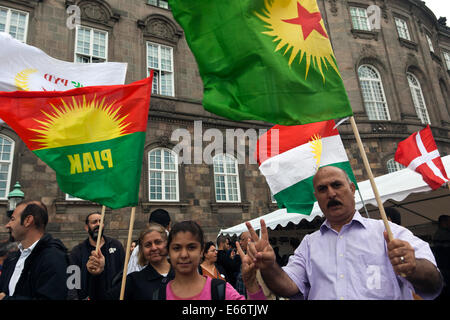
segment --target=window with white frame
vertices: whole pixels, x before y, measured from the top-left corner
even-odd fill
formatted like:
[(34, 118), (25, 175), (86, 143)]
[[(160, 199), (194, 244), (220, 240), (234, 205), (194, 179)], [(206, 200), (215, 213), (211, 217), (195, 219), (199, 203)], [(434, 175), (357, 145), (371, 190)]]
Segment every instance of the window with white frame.
[(148, 154), (149, 178), (149, 201), (179, 201), (178, 161), (177, 154), (170, 149), (162, 148), (157, 148), (152, 150)]
[(26, 42), (28, 23), (29, 13), (4, 7), (0, 7), (0, 32), (5, 32), (9, 34), (16, 39), (22, 42)]
[(108, 32), (88, 27), (82, 26), (77, 26), (76, 30), (75, 49), (75, 62), (82, 63), (90, 63), (105, 62), (107, 61), (108, 39)]
[(426, 36), (427, 41), (430, 51), (434, 53), (434, 48), (433, 43), (429, 35), (427, 33)]
[(367, 13), (367, 11), (365, 8), (351, 7), (350, 8), (350, 13), (352, 21), (353, 28), (359, 30), (363, 30), (370, 31), (371, 29)]
[(9, 192), (9, 187), (11, 180), (11, 176), (13, 160), (14, 148), (14, 141), (4, 136), (0, 135), (0, 199), (6, 199)]
[(238, 165), (237, 160), (233, 157), (227, 154), (220, 154), (213, 157), (214, 179), (216, 199), (217, 202), (240, 202), (240, 195), (239, 180)]
[(147, 42), (147, 76), (151, 75), (150, 74), (150, 70), (154, 70), (152, 94), (158, 94), (168, 96), (174, 96), (174, 83), (173, 60), (173, 48), (171, 47), (162, 45), (157, 43)]
[(414, 75), (410, 73), (407, 73), (407, 76), (408, 82), (412, 96), (413, 101), (417, 114), (419, 118), (423, 124), (431, 124), (424, 98), (420, 83)]
[(401, 164), (397, 162), (392, 158), (388, 160), (386, 166), (387, 164), (387, 169), (389, 174), (390, 173), (398, 171), (407, 168)]
[(449, 52), (445, 52), (444, 50), (443, 54), (444, 58), (447, 68), (447, 70), (450, 70), (450, 54)]
[(381, 78), (377, 70), (373, 66), (367, 65), (361, 65), (358, 70), (358, 74), (363, 96), (364, 103), (369, 120), (390, 120), (390, 116)]
[(147, 4), (153, 5), (156, 6), (167, 9), (169, 8), (168, 1), (166, 0), (147, 0)]
[(410, 40), (411, 42), (411, 39), (406, 21), (397, 17), (395, 17), (395, 22), (399, 36), (399, 37), (403, 39)]

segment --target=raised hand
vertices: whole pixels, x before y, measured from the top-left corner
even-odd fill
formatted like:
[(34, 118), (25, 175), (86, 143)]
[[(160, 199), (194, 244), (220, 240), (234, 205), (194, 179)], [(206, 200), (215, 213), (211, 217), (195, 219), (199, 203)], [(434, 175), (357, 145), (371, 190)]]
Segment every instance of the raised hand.
[(248, 243), (247, 249), (247, 253), (250, 258), (257, 268), (262, 270), (269, 267), (273, 266), (274, 263), (276, 263), (276, 258), (275, 253), (269, 242), (268, 237), (268, 231), (265, 222), (262, 218), (260, 221), (261, 227), (261, 238), (259, 238), (255, 231), (249, 222), (246, 222), (247, 229), (249, 230), (252, 241)]
[(236, 246), (238, 253), (241, 258), (242, 263), (241, 265), (242, 279), (248, 292), (251, 293), (255, 293), (260, 290), (259, 284), (258, 284), (256, 276), (256, 271), (257, 269), (251, 258), (243, 252), (239, 242), (236, 242)]

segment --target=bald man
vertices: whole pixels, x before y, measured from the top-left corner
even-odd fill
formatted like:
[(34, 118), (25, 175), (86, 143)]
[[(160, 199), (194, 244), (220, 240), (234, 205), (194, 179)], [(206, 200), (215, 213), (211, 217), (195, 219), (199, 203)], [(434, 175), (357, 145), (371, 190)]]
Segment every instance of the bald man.
[(441, 275), (436, 266), (436, 262), (428, 244), (415, 236), (407, 229), (392, 223), (389, 224), (395, 238), (389, 242), (382, 220), (364, 218), (355, 209), (355, 186), (342, 169), (331, 166), (319, 168), (313, 179), (314, 194), (326, 219), (318, 231), (305, 236), (300, 245), (291, 257), (287, 266), (280, 268), (276, 262), (274, 251), (269, 243), (267, 229), (263, 220), (261, 222), (261, 238), (259, 238), (249, 223), (246, 223), (253, 241), (248, 244), (249, 255), (260, 270), (266, 284), (275, 294), (286, 297), (299, 296), (305, 299), (336, 300), (377, 299), (385, 300), (392, 299), (412, 300), (415, 292), (425, 299), (433, 299), (439, 295), (443, 284)]

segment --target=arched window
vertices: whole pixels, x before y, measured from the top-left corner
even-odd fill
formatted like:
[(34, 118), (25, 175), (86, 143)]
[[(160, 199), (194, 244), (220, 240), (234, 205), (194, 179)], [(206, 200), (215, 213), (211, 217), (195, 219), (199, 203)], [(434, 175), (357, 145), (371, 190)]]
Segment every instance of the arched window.
[(0, 135), (0, 199), (6, 199), (9, 192), (9, 188), (11, 180), (11, 176), (13, 160), (14, 148), (14, 141), (4, 136)]
[(401, 170), (405, 168), (407, 168), (401, 164), (397, 162), (392, 158), (387, 161), (387, 167), (388, 173), (390, 173)]
[(411, 73), (407, 73), (407, 77), (412, 96), (413, 101), (417, 114), (419, 118), (423, 124), (431, 124), (429, 116), (427, 110), (421, 87), (419, 82), (416, 77), (412, 74)]
[(239, 177), (237, 160), (233, 157), (229, 155), (225, 154), (220, 154), (213, 157), (214, 177), (216, 199), (217, 202), (240, 202), (240, 198)]
[(367, 65), (361, 65), (358, 70), (358, 74), (362, 91), (363, 98), (366, 110), (369, 120), (390, 120), (390, 117), (385, 95), (381, 78), (378, 72), (374, 67)]
[(157, 148), (152, 150), (148, 154), (149, 178), (149, 201), (179, 201), (178, 157), (172, 150), (164, 148)]

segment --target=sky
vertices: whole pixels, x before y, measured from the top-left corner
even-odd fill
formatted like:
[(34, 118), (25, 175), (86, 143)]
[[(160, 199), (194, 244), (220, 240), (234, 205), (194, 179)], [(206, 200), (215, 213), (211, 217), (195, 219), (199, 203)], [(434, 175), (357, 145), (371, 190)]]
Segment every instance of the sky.
[(432, 10), (435, 15), (437, 19), (442, 16), (447, 18), (447, 26), (450, 26), (450, 0), (424, 0), (427, 7)]

